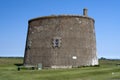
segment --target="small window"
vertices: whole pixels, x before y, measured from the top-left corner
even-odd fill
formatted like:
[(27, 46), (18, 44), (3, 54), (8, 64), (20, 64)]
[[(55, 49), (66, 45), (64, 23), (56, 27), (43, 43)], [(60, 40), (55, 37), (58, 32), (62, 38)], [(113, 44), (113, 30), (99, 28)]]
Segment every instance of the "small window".
[(60, 47), (61, 45), (61, 38), (59, 37), (54, 37), (53, 40), (53, 47)]
[(57, 39), (55, 40), (55, 44), (56, 46), (54, 47), (58, 47), (59, 43), (59, 39)]

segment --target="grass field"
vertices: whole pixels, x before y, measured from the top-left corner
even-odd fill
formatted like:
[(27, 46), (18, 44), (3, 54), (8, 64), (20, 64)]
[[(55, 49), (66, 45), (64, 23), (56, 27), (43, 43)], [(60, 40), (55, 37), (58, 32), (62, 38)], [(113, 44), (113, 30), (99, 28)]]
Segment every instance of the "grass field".
[(80, 68), (64, 69), (55, 69), (57, 70), (52, 69), (36, 70), (23, 70), (17, 71), (17, 66), (14, 64), (22, 64), (23, 60), (24, 59), (12, 58), (0, 58), (0, 80), (120, 80), (120, 66), (119, 66), (115, 64), (119, 64), (120, 62), (119, 60), (100, 60), (100, 67), (84, 67)]

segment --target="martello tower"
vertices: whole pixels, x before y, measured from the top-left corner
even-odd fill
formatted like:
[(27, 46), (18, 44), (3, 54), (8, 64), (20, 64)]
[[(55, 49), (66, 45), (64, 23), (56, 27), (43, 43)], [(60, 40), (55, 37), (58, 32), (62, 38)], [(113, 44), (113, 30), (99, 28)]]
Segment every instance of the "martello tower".
[(82, 66), (98, 65), (98, 61), (96, 53), (96, 42), (94, 24), (95, 20), (87, 16), (87, 9), (83, 9), (83, 14), (82, 16), (76, 15), (66, 15), (50, 16), (40, 17), (29, 20), (28, 25), (28, 32), (26, 42), (25, 54), (24, 59), (24, 65), (33, 65), (42, 64), (44, 69), (45, 68), (47, 67), (50, 68), (68, 68)]

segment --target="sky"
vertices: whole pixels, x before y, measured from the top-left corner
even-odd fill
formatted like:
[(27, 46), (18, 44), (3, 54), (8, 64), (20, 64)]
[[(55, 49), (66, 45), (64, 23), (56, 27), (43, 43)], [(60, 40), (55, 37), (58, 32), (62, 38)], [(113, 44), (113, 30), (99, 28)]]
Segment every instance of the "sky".
[(100, 57), (111, 58), (115, 58), (120, 59), (120, 16), (120, 7), (119, 9), (120, 4), (120, 0), (0, 0), (0, 43), (0, 56), (15, 56), (24, 57), (25, 44), (26, 40), (28, 25), (28, 20), (32, 19), (33, 18), (44, 16), (57, 15), (63, 14), (82, 15), (83, 13), (83, 8), (87, 8), (88, 10), (88, 16), (94, 18), (95, 22), (96, 39), (97, 47), (97, 52), (99, 59)]

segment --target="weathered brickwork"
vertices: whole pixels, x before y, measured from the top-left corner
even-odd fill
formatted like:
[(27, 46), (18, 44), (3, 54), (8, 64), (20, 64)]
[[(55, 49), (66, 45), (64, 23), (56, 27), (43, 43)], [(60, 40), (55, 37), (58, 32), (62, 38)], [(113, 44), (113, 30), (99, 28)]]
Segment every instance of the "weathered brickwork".
[[(44, 68), (46, 67), (53, 68), (66, 68), (82, 66), (97, 65), (98, 65), (98, 61), (96, 53), (96, 42), (94, 25), (94, 21), (92, 18), (88, 17), (85, 15), (81, 16), (75, 15), (60, 15), (58, 16), (51, 16), (41, 17), (29, 20), (28, 32), (27, 36), (25, 52), (24, 61), (24, 65), (36, 65), (40, 63), (41, 63)], [(86, 12), (85, 14), (87, 14)]]

